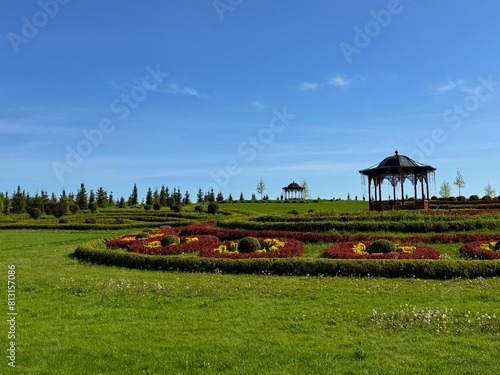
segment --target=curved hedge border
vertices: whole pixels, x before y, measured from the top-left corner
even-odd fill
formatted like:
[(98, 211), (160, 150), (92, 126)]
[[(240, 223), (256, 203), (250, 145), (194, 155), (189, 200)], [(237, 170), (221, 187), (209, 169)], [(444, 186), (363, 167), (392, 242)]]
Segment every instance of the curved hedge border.
[(312, 276), (322, 275), (327, 276), (371, 276), (395, 278), (400, 277), (413, 277), (429, 279), (472, 278), (479, 277), (491, 277), (500, 276), (500, 260), (476, 260), (472, 261), (460, 260), (416, 260), (334, 259), (266, 258), (232, 260), (234, 259), (173, 256), (152, 256), (127, 252), (118, 250), (105, 250), (105, 239), (87, 242), (78, 247), (71, 256), (82, 261), (98, 264), (148, 270), (178, 271), (189, 272), (216, 272), (231, 273)]

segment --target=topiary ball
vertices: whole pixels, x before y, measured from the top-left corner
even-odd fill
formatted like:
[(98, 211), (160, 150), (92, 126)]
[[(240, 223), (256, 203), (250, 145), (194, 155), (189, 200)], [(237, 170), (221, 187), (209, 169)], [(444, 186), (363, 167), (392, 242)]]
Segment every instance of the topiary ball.
[(149, 233), (145, 232), (141, 232), (136, 235), (136, 239), (141, 239), (148, 238), (150, 237)]
[(166, 246), (180, 243), (180, 239), (178, 236), (174, 235), (165, 235), (161, 240), (161, 246)]
[(494, 247), (494, 251), (500, 251), (500, 241), (496, 242), (496, 243)]
[(254, 237), (246, 237), (242, 239), (241, 239), (239, 243), (238, 244), (238, 251), (241, 253), (247, 253), (254, 252), (261, 249), (261, 247), (260, 243), (258, 239)]
[(395, 250), (395, 244), (388, 240), (384, 239), (380, 239), (373, 242), (369, 245), (367, 249), (368, 253), (372, 254), (375, 253), (385, 253), (394, 252)]

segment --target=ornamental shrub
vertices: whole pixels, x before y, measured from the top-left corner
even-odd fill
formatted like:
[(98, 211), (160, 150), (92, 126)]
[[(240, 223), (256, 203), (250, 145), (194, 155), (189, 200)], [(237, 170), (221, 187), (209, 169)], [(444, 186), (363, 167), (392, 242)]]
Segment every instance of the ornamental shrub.
[(495, 244), (494, 249), (496, 251), (500, 251), (500, 241), (499, 241)]
[(62, 203), (57, 203), (53, 205), (51, 212), (56, 218), (60, 218), (67, 212), (67, 208), (66, 204)]
[(288, 214), (295, 215), (299, 215), (299, 211), (294, 209), (294, 210), (289, 211)]
[(180, 239), (178, 236), (174, 235), (165, 235), (161, 240), (161, 246), (166, 246), (180, 243)]
[(79, 210), (79, 206), (76, 204), (74, 203), (69, 206), (69, 210), (74, 214), (76, 214)]
[(373, 242), (369, 245), (367, 249), (368, 253), (372, 254), (375, 253), (385, 253), (394, 252), (395, 250), (395, 244), (390, 241), (385, 239), (381, 239)]
[(464, 196), (458, 196), (457, 199), (457, 201), (465, 201), (468, 199)]
[(96, 219), (93, 217), (89, 217), (91, 218), (87, 218), (85, 221), (85, 223), (90, 224), (94, 224), (96, 223)]
[(478, 195), (471, 195), (469, 198), (470, 202), (471, 201), (479, 200), (479, 199)]
[(38, 208), (34, 207), (36, 208), (32, 208), (28, 211), (30, 218), (34, 219), (38, 219), (41, 215), (42, 211)]
[(238, 251), (241, 253), (248, 253), (256, 251), (261, 249), (261, 247), (260, 243), (258, 239), (254, 237), (246, 237), (242, 239), (241, 239), (239, 243), (238, 244)]
[(146, 204), (145, 206), (144, 204), (144, 209), (147, 211), (151, 210), (152, 206), (148, 204)]
[(148, 232), (143, 232), (145, 231), (141, 232), (136, 235), (136, 239), (140, 239), (149, 238), (150, 236)]
[(178, 204), (174, 204), (176, 205), (172, 205), (170, 208), (172, 211), (177, 212), (181, 212), (182, 210), (182, 206)]
[(214, 215), (218, 212), (219, 208), (217, 203), (213, 202), (209, 203), (209, 204), (207, 209), (209, 213)]
[(492, 200), (492, 197), (488, 195), (486, 195), (482, 197), (482, 200), (486, 201), (491, 200)]
[(203, 211), (203, 206), (201, 205), (196, 205), (194, 209), (195, 209), (196, 212), (198, 212), (202, 213)]
[(92, 214), (93, 214), (97, 211), (98, 205), (96, 202), (93, 202), (89, 203), (88, 207)]
[(157, 211), (161, 209), (162, 207), (161, 203), (157, 202), (156, 201), (153, 205), (153, 209)]
[(60, 223), (58, 224), (67, 224), (69, 222), (68, 219), (64, 218), (60, 218), (58, 222)]

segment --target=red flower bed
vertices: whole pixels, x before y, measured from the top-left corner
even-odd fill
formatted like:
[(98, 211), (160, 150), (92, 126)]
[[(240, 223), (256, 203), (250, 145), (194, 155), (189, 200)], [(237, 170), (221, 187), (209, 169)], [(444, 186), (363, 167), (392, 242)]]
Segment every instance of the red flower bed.
[(276, 238), (280, 237), (285, 238), (292, 238), (304, 242), (314, 243), (317, 242), (337, 242), (360, 241), (373, 241), (379, 239), (387, 239), (395, 242), (414, 243), (464, 243), (474, 241), (481, 241), (500, 240), (500, 234), (487, 234), (477, 233), (471, 234), (467, 233), (449, 234), (424, 235), (406, 236), (394, 236), (337, 234), (329, 234), (305, 232), (283, 231), (276, 231), (264, 230), (260, 231), (254, 230), (220, 229), (212, 227), (210, 224), (195, 224), (174, 229), (181, 235), (196, 235), (201, 234), (217, 236), (221, 241), (225, 241), (233, 239), (240, 239), (247, 236)]
[[(358, 254), (353, 251), (353, 247), (360, 242), (351, 241), (349, 242), (343, 242), (337, 243), (329, 247), (325, 251), (325, 253), (328, 257), (338, 259), (438, 259), (440, 255), (439, 251), (431, 247), (425, 246), (416, 246), (416, 249), (412, 253), (398, 252), (393, 252), (382, 254)], [(366, 247), (371, 243), (363, 241)]]
[(216, 237), (209, 235), (201, 235), (196, 237), (199, 240), (188, 242), (192, 236), (180, 236), (180, 243), (156, 247), (150, 247), (153, 242), (158, 241), (158, 239), (152, 239), (138, 240), (134, 242), (127, 247), (127, 251), (144, 254), (153, 255), (172, 255), (199, 251), (205, 247), (217, 247), (220, 241)]
[[(222, 253), (215, 251), (216, 246), (203, 246), (200, 251), (199, 256), (204, 257), (223, 258), (238, 259), (261, 258), (276, 258), (297, 257), (303, 254), (305, 250), (303, 243), (297, 240), (289, 238), (276, 238), (286, 244), (283, 247), (277, 250), (265, 252), (237, 253)], [(226, 245), (228, 246), (231, 241), (227, 241), (221, 245)], [(263, 238), (258, 239), (262, 240)]]
[(465, 256), (470, 259), (476, 259), (487, 260), (500, 259), (500, 252), (498, 251), (488, 250), (480, 248), (481, 245), (483, 245), (488, 242), (482, 241), (475, 241), (464, 244), (459, 251)]

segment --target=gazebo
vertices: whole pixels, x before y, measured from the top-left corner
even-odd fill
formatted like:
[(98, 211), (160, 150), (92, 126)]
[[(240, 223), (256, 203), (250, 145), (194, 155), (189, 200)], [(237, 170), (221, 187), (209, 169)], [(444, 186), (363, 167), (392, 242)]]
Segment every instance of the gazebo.
[[(377, 165), (369, 168), (358, 171), (364, 176), (368, 177), (368, 197), (370, 206), (370, 210), (376, 210), (380, 211), (394, 209), (427, 209), (429, 206), (429, 177), (434, 175), (436, 168), (417, 162), (406, 156), (400, 155), (396, 149), (395, 155), (386, 158)], [(381, 186), (384, 180), (387, 180), (393, 188), (393, 199), (386, 200), (382, 200), (382, 191)], [(405, 180), (410, 180), (414, 187), (414, 200), (409, 200), (405, 201), (404, 184)], [(401, 199), (397, 200), (396, 187), (400, 183), (401, 195)], [(421, 186), (421, 199), (419, 200), (417, 196), (417, 186), (419, 181)], [(372, 195), (372, 182), (374, 189), (374, 195)]]
[(287, 187), (283, 187), (283, 192), (284, 198), (285, 200), (292, 199), (304, 199), (304, 187), (300, 186), (297, 182), (291, 182)]

